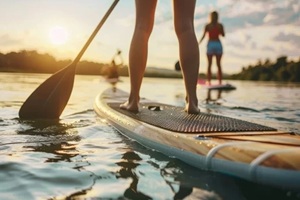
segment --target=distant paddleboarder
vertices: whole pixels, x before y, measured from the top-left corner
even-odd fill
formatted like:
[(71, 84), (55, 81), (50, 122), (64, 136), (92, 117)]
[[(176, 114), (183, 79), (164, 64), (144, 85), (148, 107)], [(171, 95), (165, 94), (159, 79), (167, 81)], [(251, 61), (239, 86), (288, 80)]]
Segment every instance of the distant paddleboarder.
[[(116, 53), (113, 57), (110, 65), (106, 70), (106, 74), (105, 78), (107, 82), (111, 83), (114, 88), (116, 84), (119, 80), (119, 66), (122, 66), (123, 64), (123, 60), (121, 55), (121, 51), (119, 50), (118, 49)], [(117, 57), (120, 61), (120, 64), (118, 64), (116, 63), (116, 59)]]
[(221, 42), (219, 38), (220, 35), (224, 37), (225, 33), (224, 28), (222, 24), (218, 22), (218, 12), (214, 11), (210, 13), (210, 23), (206, 24), (204, 30), (203, 35), (199, 42), (199, 44), (200, 44), (207, 34), (209, 39), (207, 45), (207, 57), (208, 61), (207, 78), (207, 84), (211, 86), (211, 71), (212, 59), (214, 55), (216, 58), (216, 63), (218, 68), (217, 79), (218, 77), (218, 82), (221, 86), (222, 82), (222, 73), (221, 60), (223, 52), (223, 48)]
[[(119, 77), (118, 68), (123, 65), (123, 60), (121, 55), (121, 51), (119, 50), (118, 49), (116, 53), (113, 57), (110, 65), (107, 70), (106, 74), (106, 78), (109, 79), (118, 79)], [(121, 63), (117, 64), (116, 62), (116, 58), (118, 57), (120, 61), (119, 62)]]

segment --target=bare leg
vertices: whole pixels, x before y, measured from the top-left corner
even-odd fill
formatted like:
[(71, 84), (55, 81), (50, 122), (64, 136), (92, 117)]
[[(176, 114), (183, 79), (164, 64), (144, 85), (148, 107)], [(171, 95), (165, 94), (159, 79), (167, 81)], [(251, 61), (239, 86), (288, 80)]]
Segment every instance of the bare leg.
[(211, 85), (211, 73), (212, 59), (213, 55), (209, 55), (207, 54), (208, 63), (207, 74), (207, 81), (208, 85)]
[(218, 75), (217, 78), (218, 76), (218, 81), (221, 86), (222, 82), (222, 73), (221, 62), (222, 54), (218, 55), (216, 55), (216, 61), (218, 69)]
[(148, 49), (148, 41), (153, 28), (155, 11), (157, 0), (135, 0), (136, 10), (136, 17), (135, 28), (131, 43), (129, 55), (129, 68), (130, 82), (131, 86), (130, 93), (128, 101), (120, 105), (120, 108), (135, 112), (138, 112), (139, 94), (141, 85), (147, 61)]
[(188, 113), (195, 114), (200, 112), (198, 105), (198, 101), (196, 92), (197, 90), (197, 84), (199, 69), (199, 49), (197, 40), (194, 29), (194, 13), (196, 0), (190, 0), (186, 1), (182, 0), (173, 0), (174, 10), (174, 21), (176, 34), (178, 38), (179, 43), (179, 47), (180, 63), (181, 64), (187, 97), (186, 109), (185, 109)]

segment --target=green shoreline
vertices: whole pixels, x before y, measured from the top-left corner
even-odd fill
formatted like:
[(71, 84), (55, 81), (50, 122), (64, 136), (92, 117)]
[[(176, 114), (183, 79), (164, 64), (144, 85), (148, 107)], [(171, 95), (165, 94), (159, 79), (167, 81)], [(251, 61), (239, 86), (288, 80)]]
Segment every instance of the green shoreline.
[[(234, 74), (223, 74), (223, 79), (243, 80), (262, 81), (271, 81), (294, 82), (300, 82), (300, 55), (298, 61), (288, 61), (286, 56), (280, 56), (274, 63), (267, 59), (265, 62), (259, 61), (256, 64), (243, 67), (241, 72)], [(11, 52), (6, 54), (0, 53), (0, 72), (23, 73), (41, 73), (52, 74), (69, 65), (73, 61), (69, 60), (61, 60), (57, 61), (54, 57), (48, 54), (41, 54), (36, 51), (28, 51), (24, 50), (19, 52)], [(110, 63), (99, 63), (87, 61), (80, 61), (77, 65), (76, 74), (87, 75), (98, 75), (103, 76), (108, 67), (110, 67)], [(177, 78), (182, 78), (181, 72), (175, 70), (152, 67), (146, 67), (145, 77)], [(119, 66), (119, 76), (128, 76), (128, 66)], [(199, 78), (205, 78), (205, 74), (199, 74)], [(214, 74), (212, 78), (216, 77)]]

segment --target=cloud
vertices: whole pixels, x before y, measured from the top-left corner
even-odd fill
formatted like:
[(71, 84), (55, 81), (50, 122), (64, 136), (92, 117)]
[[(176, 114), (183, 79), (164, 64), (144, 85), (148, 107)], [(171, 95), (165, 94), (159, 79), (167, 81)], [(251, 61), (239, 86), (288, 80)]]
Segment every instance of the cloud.
[(270, 46), (266, 45), (261, 48), (263, 51), (270, 51), (271, 52), (275, 50)]
[(169, 22), (172, 21), (173, 21), (173, 16), (171, 12), (160, 12), (156, 14), (155, 24), (158, 25), (164, 24)]
[(2, 47), (5, 46), (13, 46), (19, 44), (20, 44), (21, 40), (16, 39), (11, 37), (7, 34), (3, 34), (5, 35), (1, 35), (0, 38), (0, 44)]
[(240, 41), (236, 40), (231, 40), (225, 43), (233, 47), (242, 49), (244, 47), (244, 43)]
[(239, 28), (252, 27), (264, 25), (278, 25), (289, 24), (300, 25), (300, 13), (299, 15), (300, 6), (298, 0), (283, 1), (275, 0), (226, 0), (222, 1), (218, 1), (217, 4), (219, 8), (220, 13), (222, 22), (228, 27), (227, 30), (232, 31), (239, 29)]
[(287, 24), (287, 23), (296, 25), (300, 25), (299, 2), (298, 4), (297, 2), (292, 0), (292, 1), (279, 4), (275, 5), (268, 13), (265, 17), (263, 21), (264, 23), (272, 25), (276, 25)]
[(292, 45), (296, 47), (299, 47), (300, 45), (300, 35), (298, 35), (291, 33), (287, 33), (281, 32), (273, 38), (274, 41), (285, 42), (287, 42)]
[(120, 26), (121, 27), (132, 27), (134, 25), (135, 21), (135, 16), (134, 14), (130, 14), (127, 16), (122, 18), (116, 19), (116, 24)]

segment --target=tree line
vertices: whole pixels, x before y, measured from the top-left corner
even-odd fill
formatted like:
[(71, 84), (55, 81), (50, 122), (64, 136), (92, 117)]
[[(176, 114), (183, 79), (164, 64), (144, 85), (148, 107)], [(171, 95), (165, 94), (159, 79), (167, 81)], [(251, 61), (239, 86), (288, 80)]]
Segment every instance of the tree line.
[[(48, 54), (42, 54), (35, 51), (29, 51), (24, 50), (17, 52), (11, 52), (6, 54), (0, 53), (0, 72), (11, 72), (34, 73), (54, 73), (63, 68), (69, 65), (73, 61), (69, 60), (61, 60), (57, 61), (54, 57)], [(288, 61), (286, 56), (280, 56), (275, 62), (271, 62), (268, 58), (265, 62), (259, 61), (254, 65), (250, 65), (247, 67), (243, 67), (241, 72), (236, 74), (230, 75), (223, 78), (229, 79), (242, 80), (265, 81), (277, 81), (296, 82), (300, 82), (300, 57), (298, 61)], [(82, 61), (78, 63), (76, 70), (76, 74), (91, 75), (105, 75), (107, 69), (110, 65), (110, 63), (99, 63), (87, 61)], [(119, 66), (119, 76), (128, 76), (128, 66)], [(149, 74), (146, 76), (154, 76)], [(160, 75), (156, 73), (157, 77)], [(166, 76), (164, 73), (164, 77)]]
[(288, 61), (286, 56), (282, 56), (278, 58), (277, 58), (276, 62), (271, 62), (268, 58), (265, 62), (259, 61), (258, 62), (258, 63), (254, 65), (250, 65), (247, 67), (243, 67), (241, 72), (230, 76), (231, 79), (242, 80), (265, 81), (272, 81), (295, 82), (300, 82), (300, 57), (298, 61)]
[[(0, 72), (9, 72), (32, 73), (54, 73), (63, 68), (69, 65), (73, 60), (61, 60), (57, 61), (54, 57), (48, 54), (41, 54), (34, 50), (30, 51), (23, 50), (18, 52), (11, 52), (6, 54), (0, 53)], [(76, 74), (91, 75), (104, 75), (106, 70), (110, 65), (110, 63), (99, 63), (87, 61), (80, 61), (77, 65)], [(120, 66), (119, 73), (124, 76), (128, 75), (127, 68), (126, 66)]]

